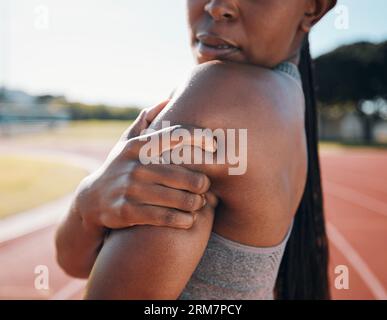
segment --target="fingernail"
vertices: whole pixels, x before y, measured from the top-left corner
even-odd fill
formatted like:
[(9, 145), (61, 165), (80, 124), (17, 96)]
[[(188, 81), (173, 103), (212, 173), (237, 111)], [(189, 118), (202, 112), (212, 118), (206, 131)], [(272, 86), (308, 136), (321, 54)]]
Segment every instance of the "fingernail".
[(192, 225), (195, 220), (195, 218), (190, 214), (181, 214), (181, 218), (179, 219), (180, 221), (179, 220), (179, 225), (188, 226), (192, 226)]
[(206, 197), (203, 195), (202, 194), (203, 199), (203, 203), (202, 207), (204, 207), (207, 203)]

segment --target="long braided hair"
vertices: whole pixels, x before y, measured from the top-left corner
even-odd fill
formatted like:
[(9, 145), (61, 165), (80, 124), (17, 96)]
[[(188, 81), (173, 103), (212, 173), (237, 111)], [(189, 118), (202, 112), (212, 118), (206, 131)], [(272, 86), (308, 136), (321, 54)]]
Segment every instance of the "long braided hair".
[(289, 239), (280, 267), (275, 289), (276, 299), (330, 299), (328, 276), (328, 264), (329, 256), (328, 243), (325, 226), (322, 190), (318, 149), (318, 136), (316, 104), (312, 61), (310, 53), (308, 36), (306, 36), (301, 49), (299, 68), (301, 74), (305, 99), (305, 128), (307, 140), (308, 160), (308, 169), (306, 185), (303, 196), (296, 214), (292, 233)]

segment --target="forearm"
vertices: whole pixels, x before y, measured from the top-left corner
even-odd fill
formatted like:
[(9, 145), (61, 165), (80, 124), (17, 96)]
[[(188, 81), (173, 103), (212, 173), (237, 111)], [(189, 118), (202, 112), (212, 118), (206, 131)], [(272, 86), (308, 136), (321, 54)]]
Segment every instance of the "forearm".
[(88, 278), (104, 239), (106, 229), (90, 225), (86, 225), (83, 221), (78, 211), (74, 201), (65, 219), (61, 224), (57, 231), (56, 238), (57, 260), (59, 264), (69, 275), (79, 278)]
[(99, 254), (91, 274), (85, 299), (176, 299), (184, 288), (198, 264), (206, 248), (214, 220), (214, 214), (207, 204), (208, 208), (198, 215), (193, 227), (188, 230), (154, 226), (135, 226), (131, 228), (112, 231)]

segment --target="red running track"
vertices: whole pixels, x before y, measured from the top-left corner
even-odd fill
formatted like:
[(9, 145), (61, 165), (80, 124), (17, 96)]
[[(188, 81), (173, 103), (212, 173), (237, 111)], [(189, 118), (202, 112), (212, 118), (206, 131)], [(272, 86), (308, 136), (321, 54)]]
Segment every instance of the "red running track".
[[(343, 150), (326, 153), (322, 153), (322, 172), (326, 214), (331, 248), (331, 262), (330, 267), (332, 294), (335, 299), (387, 299), (387, 159), (387, 151), (365, 150)], [(334, 268), (338, 265), (346, 265), (349, 270), (349, 289), (336, 289), (334, 285)]]
[[(330, 282), (333, 299), (387, 299), (387, 151), (367, 150), (341, 150), (323, 151), (321, 157), (324, 197), (331, 253), (330, 260)], [(67, 277), (55, 263), (53, 238), (56, 227), (49, 227), (11, 241), (0, 244), (0, 259), (1, 263), (0, 284), (0, 299), (80, 299), (85, 282)], [(34, 270), (37, 265), (46, 265), (49, 269), (49, 290), (35, 290), (34, 285), (35, 275)], [(339, 265), (347, 266), (349, 273), (349, 289), (335, 289), (335, 267)]]

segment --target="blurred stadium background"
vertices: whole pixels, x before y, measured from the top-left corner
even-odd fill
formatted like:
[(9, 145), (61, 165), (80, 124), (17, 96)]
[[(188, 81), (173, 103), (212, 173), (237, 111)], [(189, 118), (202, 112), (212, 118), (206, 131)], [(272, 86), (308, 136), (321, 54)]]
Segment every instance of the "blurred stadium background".
[[(143, 108), (163, 100), (188, 73), (193, 64), (189, 49), (184, 18), (184, 0), (169, 0), (167, 7), (162, 0), (143, 1), (125, 0), (108, 1), (0, 0), (0, 299), (79, 299), (85, 282), (68, 278), (56, 265), (52, 239), (57, 221), (65, 213), (73, 191), (81, 179), (100, 164), (118, 137)], [(387, 23), (385, 19), (387, 4), (384, 0), (374, 0), (370, 3), (358, 0), (339, 0), (339, 6), (312, 33), (313, 54), (315, 62), (319, 115), (319, 131), (325, 206), (331, 247), (331, 282), (333, 297), (337, 299), (387, 299), (387, 147)], [(337, 266), (347, 266), (350, 276), (349, 289), (335, 288)], [(48, 288), (36, 286), (42, 265), (47, 267), (50, 275)]]

